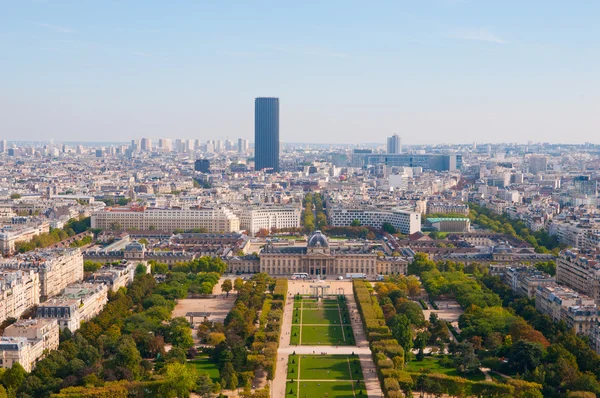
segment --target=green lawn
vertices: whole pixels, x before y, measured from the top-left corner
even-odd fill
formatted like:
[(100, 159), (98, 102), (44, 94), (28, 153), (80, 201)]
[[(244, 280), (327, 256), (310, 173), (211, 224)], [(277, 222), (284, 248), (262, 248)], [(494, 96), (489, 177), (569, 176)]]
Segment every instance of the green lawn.
[[(325, 397), (330, 398), (355, 397), (366, 397), (366, 391), (362, 377), (362, 370), (357, 356), (339, 355), (301, 355), (291, 355), (288, 364), (288, 378), (285, 397), (305, 397), (316, 398)], [(300, 381), (298, 384), (298, 362), (300, 366)]]
[(220, 381), (220, 376), (219, 371), (216, 365), (212, 362), (208, 356), (200, 356), (202, 357), (197, 357), (187, 363), (191, 366), (195, 366), (196, 370), (197, 370), (198, 374), (203, 373), (208, 373), (209, 377), (214, 381), (212, 382)]
[[(318, 302), (313, 299), (306, 299), (300, 300), (296, 299), (294, 303), (294, 307), (292, 319), (293, 326), (292, 326), (290, 343), (293, 345), (355, 345), (354, 335), (350, 323), (349, 314), (344, 301), (340, 302), (329, 299)], [(341, 326), (340, 322), (347, 326)]]
[(414, 360), (409, 362), (405, 367), (405, 370), (409, 372), (420, 372), (424, 370), (430, 371), (432, 373), (439, 373), (451, 376), (463, 377), (473, 381), (485, 381), (485, 376), (482, 372), (478, 371), (475, 373), (467, 375), (459, 372), (452, 366), (446, 367), (439, 363), (439, 357), (425, 357), (423, 361), (418, 361)]
[(340, 312), (337, 307), (336, 308), (316, 309), (310, 309), (302, 310), (302, 324), (308, 325), (309, 324), (323, 324), (327, 325), (331, 324), (335, 324), (339, 325), (341, 321), (340, 318)]
[[(355, 343), (351, 326), (344, 326), (345, 332), (342, 331), (342, 327), (334, 325), (324, 325), (322, 326), (302, 326), (302, 335), (300, 343), (302, 345), (354, 345)], [(292, 332), (292, 338), (297, 337)]]

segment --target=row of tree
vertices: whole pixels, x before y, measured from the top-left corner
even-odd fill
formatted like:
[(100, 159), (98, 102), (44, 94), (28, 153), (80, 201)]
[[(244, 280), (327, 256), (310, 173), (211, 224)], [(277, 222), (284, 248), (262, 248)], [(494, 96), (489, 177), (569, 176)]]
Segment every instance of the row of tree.
[(503, 214), (499, 215), (486, 208), (480, 206), (474, 203), (470, 203), (469, 217), (472, 223), (477, 224), (485, 228), (493, 231), (507, 234), (519, 239), (527, 242), (534, 246), (538, 253), (552, 253), (557, 255), (559, 251), (566, 246), (559, 243), (557, 236), (550, 236), (546, 230), (542, 229), (532, 233), (524, 222), (520, 220), (514, 220)]
[[(276, 280), (261, 272), (245, 282), (240, 279), (235, 281), (232, 287), (237, 291), (237, 298), (232, 309), (227, 316), (224, 322), (224, 331), (225, 339), (216, 345), (210, 352), (210, 357), (218, 366), (224, 388), (233, 389), (243, 386), (248, 391), (251, 386), (251, 381), (256, 373), (267, 372), (267, 378), (272, 379), (275, 373), (276, 355), (279, 343), (284, 304), (287, 293), (287, 280), (281, 279)], [(268, 395), (268, 390), (256, 392), (253, 396)]]
[[(72, 219), (68, 221), (62, 229), (51, 229), (49, 232), (40, 234), (35, 236), (28, 242), (19, 242), (15, 243), (15, 251), (19, 253), (23, 253), (40, 248), (44, 248), (56, 244), (73, 236), (86, 231), (90, 229), (91, 217), (86, 217), (79, 219)], [(84, 238), (85, 242), (81, 244), (76, 244), (76, 247), (91, 243), (91, 238)]]

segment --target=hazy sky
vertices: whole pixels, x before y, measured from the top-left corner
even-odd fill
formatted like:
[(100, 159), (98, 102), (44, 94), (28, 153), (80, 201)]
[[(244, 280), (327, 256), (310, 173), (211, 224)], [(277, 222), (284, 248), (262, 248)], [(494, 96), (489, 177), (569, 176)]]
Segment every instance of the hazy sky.
[(124, 141), (137, 137), (253, 139), (254, 97), (279, 96), (282, 142), (385, 142), (385, 137), (398, 132), (406, 144), (505, 141), (600, 142), (600, 63), (600, 0), (530, 0), (296, 1), (110, 0), (1, 0), (0, 19), (0, 138), (11, 140)]

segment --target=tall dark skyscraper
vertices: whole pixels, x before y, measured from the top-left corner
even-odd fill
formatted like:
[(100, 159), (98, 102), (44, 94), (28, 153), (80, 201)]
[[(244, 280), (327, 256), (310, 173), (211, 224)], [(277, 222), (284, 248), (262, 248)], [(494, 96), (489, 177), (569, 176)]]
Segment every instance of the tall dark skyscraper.
[(267, 169), (272, 172), (279, 172), (279, 98), (255, 98), (255, 170)]

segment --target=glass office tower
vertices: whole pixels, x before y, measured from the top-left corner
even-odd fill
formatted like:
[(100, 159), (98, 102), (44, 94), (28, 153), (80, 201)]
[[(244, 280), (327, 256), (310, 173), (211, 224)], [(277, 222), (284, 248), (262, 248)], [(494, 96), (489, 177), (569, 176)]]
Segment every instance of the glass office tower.
[(255, 98), (255, 170), (261, 170), (265, 169), (268, 172), (279, 172), (279, 98)]

